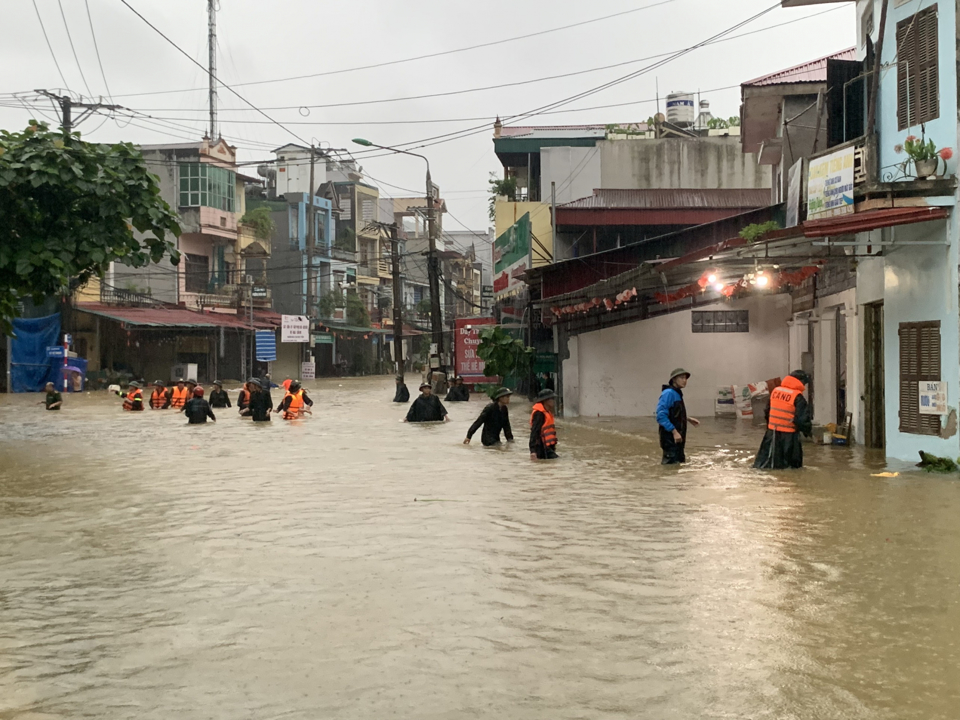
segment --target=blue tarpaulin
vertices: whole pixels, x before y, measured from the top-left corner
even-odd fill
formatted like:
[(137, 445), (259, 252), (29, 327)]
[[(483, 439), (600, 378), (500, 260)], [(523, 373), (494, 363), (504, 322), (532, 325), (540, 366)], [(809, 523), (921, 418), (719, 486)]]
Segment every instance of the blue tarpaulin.
[(276, 337), (274, 329), (266, 331), (256, 331), (256, 360), (263, 362), (272, 362), (276, 361)]
[(13, 320), (14, 336), (11, 343), (11, 383), (14, 392), (41, 392), (47, 382), (53, 382), (62, 388), (62, 359), (51, 359), (47, 357), (47, 347), (60, 344), (61, 315), (57, 313), (49, 316), (32, 319), (17, 318)]

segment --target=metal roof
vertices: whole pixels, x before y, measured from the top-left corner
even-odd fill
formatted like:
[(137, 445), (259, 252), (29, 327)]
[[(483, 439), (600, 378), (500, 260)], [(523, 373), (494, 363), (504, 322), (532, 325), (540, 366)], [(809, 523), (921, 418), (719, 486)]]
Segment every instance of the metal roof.
[(856, 48), (849, 49), (761, 77), (742, 83), (742, 86), (763, 86), (798, 83), (822, 83), (827, 81), (827, 60), (831, 59), (842, 60), (856, 60)]
[(607, 126), (603, 124), (590, 124), (588, 125), (524, 126), (504, 126), (500, 132), (500, 138), (512, 138), (537, 139), (548, 138), (552, 139), (563, 138), (605, 138)]
[[(224, 327), (242, 329), (250, 329), (250, 322), (248, 316), (244, 315), (209, 312), (199, 312), (177, 307), (122, 307), (93, 303), (78, 303), (74, 309), (137, 327), (170, 328), (215, 328)], [(271, 329), (280, 326), (280, 316), (275, 313), (255, 312), (253, 327), (260, 329)]]
[(557, 206), (557, 209), (572, 210), (642, 209), (736, 209), (764, 207), (770, 203), (770, 189), (595, 189), (593, 195)]

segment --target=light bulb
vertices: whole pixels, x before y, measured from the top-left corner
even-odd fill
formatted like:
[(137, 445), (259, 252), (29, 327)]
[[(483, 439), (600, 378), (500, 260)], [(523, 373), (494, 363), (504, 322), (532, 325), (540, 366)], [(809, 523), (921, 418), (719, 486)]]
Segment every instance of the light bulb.
[(708, 283), (713, 284), (717, 282), (717, 276), (712, 273), (707, 277)]
[(765, 275), (761, 275), (757, 277), (756, 284), (760, 287), (766, 287), (768, 283), (768, 279)]
[(714, 288), (717, 292), (721, 292), (724, 288), (724, 287), (723, 283), (718, 282), (714, 284)]

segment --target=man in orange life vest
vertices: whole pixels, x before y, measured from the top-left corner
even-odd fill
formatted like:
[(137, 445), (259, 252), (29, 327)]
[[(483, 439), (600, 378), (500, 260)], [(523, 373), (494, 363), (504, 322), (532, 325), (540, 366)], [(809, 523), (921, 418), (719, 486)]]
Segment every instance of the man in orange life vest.
[(812, 420), (808, 404), (802, 393), (811, 379), (804, 371), (793, 371), (771, 394), (766, 412), (768, 427), (754, 464), (754, 468), (771, 469), (798, 468), (803, 467), (803, 453), (800, 433), (810, 436), (812, 432)]
[(557, 444), (557, 438), (554, 415), (556, 394), (552, 390), (546, 389), (539, 393), (533, 406), (530, 421), (531, 431), (529, 445), (531, 459), (554, 459), (558, 457), (555, 451)]
[(165, 409), (169, 408), (171, 403), (170, 394), (162, 380), (156, 380), (153, 384), (155, 388), (150, 397), (150, 405), (152, 409)]
[(170, 407), (177, 410), (181, 410), (187, 401), (192, 395), (192, 391), (188, 390), (183, 379), (182, 378), (177, 381), (176, 387), (172, 388), (170, 392)]
[(128, 385), (128, 389), (126, 393), (116, 392), (124, 400), (123, 405), (123, 410), (128, 411), (140, 411), (144, 410), (142, 389), (142, 385), (136, 381), (131, 381)]
[(291, 381), (288, 389), (276, 412), (283, 412), (283, 419), (290, 420), (300, 417), (306, 412), (309, 412), (306, 407), (312, 407), (313, 402), (302, 388), (301, 383), (296, 380)]

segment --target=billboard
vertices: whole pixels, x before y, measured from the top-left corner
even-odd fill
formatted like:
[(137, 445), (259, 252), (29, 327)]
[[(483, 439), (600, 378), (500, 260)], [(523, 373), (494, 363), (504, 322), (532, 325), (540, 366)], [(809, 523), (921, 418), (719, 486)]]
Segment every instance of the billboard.
[(455, 323), (455, 332), (456, 374), (471, 383), (484, 383), (493, 384), (498, 382), (497, 378), (484, 377), (483, 372), (485, 362), (476, 355), (476, 350), (480, 342), (479, 333), (481, 326), (493, 325), (497, 323), (492, 317), (476, 317), (474, 318), (456, 318)]
[(807, 220), (822, 219), (854, 212), (854, 177), (855, 149), (850, 147), (822, 157), (808, 160), (809, 166), (807, 196)]
[(521, 276), (531, 267), (531, 227), (530, 214), (526, 213), (510, 228), (495, 240), (493, 248), (494, 272), (493, 290), (496, 299), (513, 293), (525, 286)]
[(310, 320), (306, 316), (282, 315), (281, 323), (281, 342), (309, 342)]

